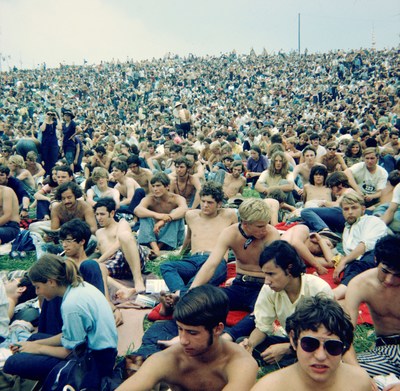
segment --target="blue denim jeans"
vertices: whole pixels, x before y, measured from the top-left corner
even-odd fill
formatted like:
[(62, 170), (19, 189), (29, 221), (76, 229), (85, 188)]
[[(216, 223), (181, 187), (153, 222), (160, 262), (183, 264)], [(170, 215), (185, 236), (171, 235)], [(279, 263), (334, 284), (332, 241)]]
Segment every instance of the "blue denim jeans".
[[(161, 263), (160, 269), (162, 276), (171, 292), (179, 291), (183, 292), (187, 291), (190, 287), (197, 273), (208, 258), (209, 254), (203, 255), (191, 255), (183, 257), (182, 260), (172, 261)], [(222, 260), (218, 266), (213, 276), (209, 282), (211, 284), (217, 286), (224, 282), (226, 278), (227, 268), (225, 260)]]
[[(400, 233), (400, 206), (399, 206), (394, 214), (392, 222), (387, 226), (395, 233)], [(388, 208), (390, 204), (391, 203), (385, 203), (378, 206), (374, 209), (373, 214), (375, 216), (383, 216)]]
[[(231, 286), (223, 288), (229, 299), (229, 306), (230, 310), (239, 310), (253, 312), (255, 304), (261, 289), (264, 284), (263, 282), (246, 282), (236, 277)], [(230, 328), (227, 328), (226, 332), (235, 340), (241, 337), (250, 335), (251, 331), (255, 328), (254, 315), (248, 315), (234, 326)]]
[(312, 232), (318, 232), (324, 228), (328, 228), (333, 231), (342, 233), (344, 229), (345, 221), (340, 207), (322, 207), (320, 208), (306, 208), (301, 210), (301, 217)]

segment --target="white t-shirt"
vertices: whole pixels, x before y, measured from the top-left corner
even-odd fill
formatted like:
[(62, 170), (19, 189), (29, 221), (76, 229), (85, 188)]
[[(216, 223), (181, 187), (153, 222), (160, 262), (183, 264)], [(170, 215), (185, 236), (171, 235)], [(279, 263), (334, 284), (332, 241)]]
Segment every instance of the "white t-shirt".
[(380, 190), (384, 189), (386, 185), (388, 174), (384, 168), (377, 166), (375, 172), (371, 173), (366, 167), (365, 162), (361, 162), (355, 164), (349, 168), (354, 176), (356, 182), (360, 187), (364, 194), (373, 194)]
[(399, 205), (400, 205), (400, 183), (398, 184), (397, 184), (393, 191), (392, 199), (391, 202), (395, 203)]

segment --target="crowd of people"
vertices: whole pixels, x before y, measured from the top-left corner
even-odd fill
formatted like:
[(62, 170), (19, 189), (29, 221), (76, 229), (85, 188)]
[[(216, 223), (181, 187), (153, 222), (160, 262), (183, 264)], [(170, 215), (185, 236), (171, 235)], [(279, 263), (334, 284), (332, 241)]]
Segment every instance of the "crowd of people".
[[(89, 389), (99, 389), (101, 379), (111, 375), (117, 347), (117, 327), (124, 321), (115, 300), (127, 300), (146, 291), (144, 273), (147, 263), (156, 258), (161, 262), (160, 272), (168, 288), (149, 317), (157, 321), (146, 332), (136, 354), (145, 364), (118, 389), (147, 390), (164, 381), (173, 389), (264, 389), (316, 389), (318, 383), (329, 389), (371, 390), (369, 376), (399, 374), (400, 310), (396, 300), (400, 287), (400, 264), (396, 257), (400, 250), (400, 66), (398, 49), (309, 54), (239, 55), (234, 52), (216, 57), (173, 56), (151, 61), (102, 63), (95, 66), (61, 66), (57, 69), (14, 70), (0, 74), (0, 244), (7, 244), (20, 236), (20, 227), (28, 227), (39, 261), (15, 283), (12, 278), (0, 287), (0, 342), (14, 353), (6, 360), (3, 372), (42, 382), (43, 390), (50, 390), (72, 351), (85, 342), (95, 364), (83, 383)], [(376, 349), (356, 355), (352, 343), (360, 302), (367, 302), (376, 331)], [(18, 316), (38, 325), (39, 333), (16, 340), (7, 324)], [(258, 362), (286, 367), (255, 383)], [(36, 302), (35, 288), (42, 307), (33, 318), (31, 302)], [(243, 316), (231, 322), (227, 311), (244, 310)], [(234, 264), (235, 277), (227, 280), (229, 264)], [(322, 279), (331, 272), (335, 288)], [(23, 251), (13, 251), (11, 257), (24, 257)], [(22, 312), (16, 309), (28, 300), (29, 304)]]

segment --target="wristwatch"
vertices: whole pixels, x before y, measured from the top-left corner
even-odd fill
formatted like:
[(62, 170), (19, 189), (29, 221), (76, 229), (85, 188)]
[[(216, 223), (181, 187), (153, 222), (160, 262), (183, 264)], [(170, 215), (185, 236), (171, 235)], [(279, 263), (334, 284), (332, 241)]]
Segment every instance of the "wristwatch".
[(22, 208), (21, 211), (29, 212), (27, 211), (30, 209), (26, 208)]

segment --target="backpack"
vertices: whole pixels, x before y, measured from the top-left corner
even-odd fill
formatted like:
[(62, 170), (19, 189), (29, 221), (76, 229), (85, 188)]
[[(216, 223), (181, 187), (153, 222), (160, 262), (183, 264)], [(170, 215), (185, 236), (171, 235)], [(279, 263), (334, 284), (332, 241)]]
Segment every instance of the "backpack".
[(12, 251), (31, 251), (35, 250), (34, 242), (33, 241), (29, 230), (22, 230), (15, 239), (12, 243)]

